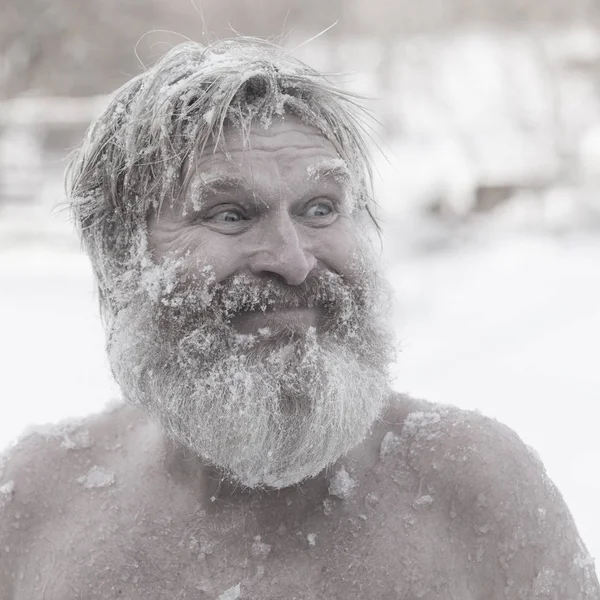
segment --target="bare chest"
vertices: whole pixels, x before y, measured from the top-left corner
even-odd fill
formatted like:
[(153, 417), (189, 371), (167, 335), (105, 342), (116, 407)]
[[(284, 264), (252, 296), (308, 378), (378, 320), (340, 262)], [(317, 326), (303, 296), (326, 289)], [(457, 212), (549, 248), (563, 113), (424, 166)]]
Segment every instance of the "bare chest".
[(203, 600), (288, 600), (299, 599), (389, 600), (436, 599), (458, 597), (464, 600), (471, 598), (466, 573), (459, 565), (468, 559), (453, 545), (444, 514), (433, 498), (401, 490), (398, 486), (355, 489), (347, 499), (328, 495), (318, 502), (308, 503), (292, 498), (264, 509), (237, 503), (226, 504), (213, 511), (188, 507), (153, 509), (150, 500), (141, 503), (137, 512), (126, 506), (105, 504), (101, 515), (61, 531), (47, 531), (51, 555), (36, 552), (40, 576), (28, 586), (27, 597), (35, 597), (43, 584), (46, 597), (64, 600), (118, 598), (132, 600), (168, 598)]

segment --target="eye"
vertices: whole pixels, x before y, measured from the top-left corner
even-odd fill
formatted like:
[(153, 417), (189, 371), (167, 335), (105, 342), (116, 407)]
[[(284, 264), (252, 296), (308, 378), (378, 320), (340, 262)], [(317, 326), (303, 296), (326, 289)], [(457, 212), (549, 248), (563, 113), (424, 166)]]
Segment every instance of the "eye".
[(237, 223), (244, 220), (247, 220), (247, 218), (242, 211), (234, 209), (228, 208), (214, 213), (208, 217), (208, 220), (219, 223)]
[(321, 201), (310, 205), (304, 214), (308, 217), (315, 217), (319, 218), (327, 217), (331, 216), (334, 212), (334, 208), (331, 202), (325, 201)]

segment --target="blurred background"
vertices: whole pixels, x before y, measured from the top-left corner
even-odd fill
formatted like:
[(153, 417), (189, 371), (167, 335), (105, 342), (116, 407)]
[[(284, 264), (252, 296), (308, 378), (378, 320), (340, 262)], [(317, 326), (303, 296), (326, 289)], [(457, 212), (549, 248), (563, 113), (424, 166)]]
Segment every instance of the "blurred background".
[(539, 454), (573, 512), (583, 538), (595, 559), (600, 559), (600, 431), (600, 10), (595, 0), (396, 0), (207, 0), (194, 4), (185, 0), (0, 0), (0, 448), (16, 438), (28, 426), (95, 412), (118, 395), (106, 365), (92, 277), (63, 205), (62, 176), (68, 153), (78, 144), (90, 120), (104, 108), (108, 94), (185, 37), (200, 41), (244, 34), (275, 38), (315, 68), (331, 73), (342, 85), (367, 96), (366, 104), (378, 118), (374, 151), (387, 273), (397, 292), (396, 316), (389, 323), (398, 333), (402, 349), (396, 369), (396, 388), (422, 398), (478, 410), (509, 425)]

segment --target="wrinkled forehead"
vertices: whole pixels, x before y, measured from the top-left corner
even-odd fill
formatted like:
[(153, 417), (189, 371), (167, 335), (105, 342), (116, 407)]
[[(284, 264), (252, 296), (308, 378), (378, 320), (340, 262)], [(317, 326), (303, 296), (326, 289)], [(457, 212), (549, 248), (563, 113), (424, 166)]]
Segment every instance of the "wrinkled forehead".
[(188, 181), (196, 180), (196, 185), (210, 186), (220, 182), (234, 184), (237, 180), (251, 186), (260, 176), (284, 179), (291, 182), (331, 180), (348, 190), (352, 187), (355, 177), (351, 168), (329, 140), (316, 128), (291, 115), (276, 119), (266, 127), (259, 123), (254, 123), (245, 131), (233, 125), (225, 126), (218, 142), (207, 143), (202, 152), (184, 165), (184, 172)]

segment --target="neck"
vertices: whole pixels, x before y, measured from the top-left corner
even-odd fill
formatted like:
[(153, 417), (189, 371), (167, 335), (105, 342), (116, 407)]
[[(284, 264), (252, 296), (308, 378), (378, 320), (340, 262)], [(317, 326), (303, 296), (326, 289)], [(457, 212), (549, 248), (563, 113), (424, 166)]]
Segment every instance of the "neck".
[(257, 501), (264, 502), (270, 499), (276, 501), (286, 501), (293, 497), (302, 497), (306, 503), (312, 500), (322, 501), (327, 493), (329, 482), (326, 470), (317, 476), (287, 487), (280, 489), (265, 487), (247, 488), (238, 483), (222, 470), (210, 464), (204, 459), (192, 453), (180, 443), (172, 441), (163, 434), (162, 441), (166, 469), (171, 479), (178, 485), (188, 489), (196, 495), (201, 504), (207, 507), (229, 504), (252, 504)]
[(257, 501), (269, 504), (268, 500), (282, 500), (287, 501), (300, 496), (305, 502), (320, 501), (328, 494), (330, 476), (342, 465), (349, 471), (363, 472), (371, 470), (379, 461), (380, 446), (382, 438), (393, 423), (401, 422), (404, 416), (402, 411), (388, 409), (363, 442), (329, 468), (314, 477), (282, 489), (275, 489), (266, 487), (248, 488), (241, 485), (222, 470), (192, 452), (181, 444), (166, 437), (159, 425), (155, 425), (155, 432), (159, 439), (165, 468), (170, 479), (183, 490), (187, 489), (204, 507), (212, 507), (225, 504), (252, 504)]

